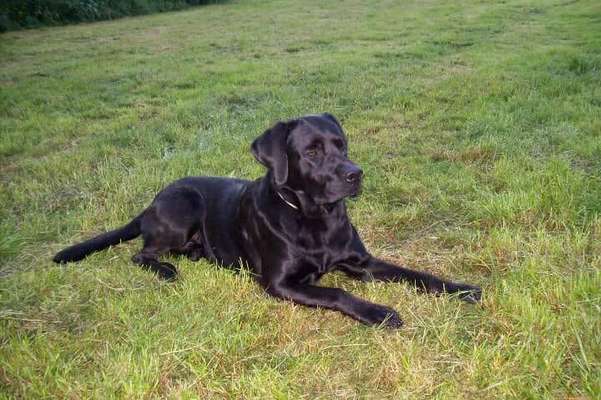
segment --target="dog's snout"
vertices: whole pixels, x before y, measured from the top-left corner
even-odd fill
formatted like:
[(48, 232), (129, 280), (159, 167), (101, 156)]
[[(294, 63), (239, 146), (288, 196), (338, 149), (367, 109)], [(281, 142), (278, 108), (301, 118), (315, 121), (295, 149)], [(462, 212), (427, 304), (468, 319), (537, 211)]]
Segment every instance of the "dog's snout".
[(354, 183), (359, 182), (363, 174), (363, 172), (360, 168), (356, 167), (354, 167), (348, 171), (347, 172), (345, 176), (345, 178), (346, 182), (350, 183)]

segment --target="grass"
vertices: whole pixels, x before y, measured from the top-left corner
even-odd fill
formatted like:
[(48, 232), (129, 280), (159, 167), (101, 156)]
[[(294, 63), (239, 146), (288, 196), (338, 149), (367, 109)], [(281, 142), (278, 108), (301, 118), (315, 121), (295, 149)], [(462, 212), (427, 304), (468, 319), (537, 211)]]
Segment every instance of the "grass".
[[(601, 4), (596, 0), (484, 1), (352, 1), (340, 2), (236, 1), (184, 11), (108, 22), (0, 34), (0, 398), (435, 398), (595, 399), (601, 397), (601, 25)], [(362, 284), (333, 273), (322, 284), (339, 286), (365, 298), (395, 307), (407, 322), (400, 332), (368, 328), (336, 313), (300, 307), (268, 298), (246, 273), (236, 274), (205, 263), (176, 259), (182, 279), (167, 285), (129, 263), (140, 241), (131, 242), (94, 255), (80, 263), (57, 267), (49, 259), (61, 247), (129, 221), (166, 183), (185, 175), (219, 175), (255, 178), (264, 172), (249, 153), (249, 142), (276, 120), (329, 110), (341, 119), (351, 143), (351, 155), (367, 172), (364, 195), (349, 205), (352, 218), (370, 249), (378, 256), (483, 286), (486, 295), (481, 306), (470, 306), (450, 298), (419, 295), (407, 284)]]

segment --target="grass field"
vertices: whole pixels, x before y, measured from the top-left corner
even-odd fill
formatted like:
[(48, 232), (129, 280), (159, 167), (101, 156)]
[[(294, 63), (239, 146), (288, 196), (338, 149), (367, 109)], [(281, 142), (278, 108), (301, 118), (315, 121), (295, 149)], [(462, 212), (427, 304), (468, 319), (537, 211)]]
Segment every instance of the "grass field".
[[(597, 0), (483, 1), (314, 1), (234, 1), (185, 11), (107, 22), (0, 34), (0, 398), (210, 398), (573, 399), (601, 398), (601, 5)], [(145, 206), (165, 183), (186, 175), (217, 175), (256, 178), (264, 172), (249, 153), (249, 142), (276, 120), (327, 110), (340, 118), (350, 139), (350, 154), (367, 172), (364, 195), (348, 204), (354, 223), (374, 255), (482, 286), (486, 294), (480, 307), (418, 293), (406, 284), (363, 284), (334, 273), (322, 282), (398, 309), (406, 324), (400, 331), (369, 328), (333, 312), (297, 306), (268, 298), (246, 273), (237, 274), (205, 263), (174, 258), (182, 273), (179, 282), (167, 285), (128, 261), (141, 243), (137, 240), (94, 255), (80, 263), (59, 267), (50, 262), (52, 254), (66, 245), (123, 224)]]

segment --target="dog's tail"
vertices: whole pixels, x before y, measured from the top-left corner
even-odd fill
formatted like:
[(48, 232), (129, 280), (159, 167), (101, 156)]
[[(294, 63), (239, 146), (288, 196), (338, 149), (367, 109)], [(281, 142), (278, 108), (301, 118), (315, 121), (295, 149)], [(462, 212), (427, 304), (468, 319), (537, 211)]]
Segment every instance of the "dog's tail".
[(66, 263), (81, 260), (90, 254), (104, 249), (110, 246), (116, 245), (122, 242), (134, 239), (141, 234), (141, 220), (142, 214), (124, 226), (118, 229), (104, 233), (98, 236), (78, 244), (69, 247), (59, 252), (53, 257), (53, 261), (57, 263)]

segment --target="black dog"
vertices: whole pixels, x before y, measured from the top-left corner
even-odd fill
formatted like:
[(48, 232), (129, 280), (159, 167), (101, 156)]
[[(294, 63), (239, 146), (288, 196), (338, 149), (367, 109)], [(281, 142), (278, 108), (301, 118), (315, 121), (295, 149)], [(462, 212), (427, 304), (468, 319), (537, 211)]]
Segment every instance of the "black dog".
[(363, 171), (347, 158), (347, 142), (341, 126), (333, 116), (326, 113), (278, 123), (255, 140), (251, 149), (257, 160), (268, 168), (267, 175), (255, 181), (209, 177), (187, 177), (172, 183), (160, 192), (149, 207), (125, 226), (63, 250), (54, 257), (54, 261), (60, 263), (80, 260), (91, 253), (142, 235), (144, 242), (142, 251), (133, 257), (133, 261), (167, 279), (176, 277), (176, 268), (171, 264), (159, 261), (160, 256), (168, 253), (183, 254), (194, 260), (205, 258), (226, 266), (239, 266), (243, 263), (249, 266), (266, 292), (273, 296), (305, 305), (334, 309), (366, 324), (400, 328), (402, 321), (393, 309), (357, 298), (343, 290), (314, 285), (328, 271), (339, 270), (354, 278), (363, 280), (408, 281), (429, 292), (440, 293), (457, 293), (465, 301), (476, 302), (481, 298), (481, 288), (446, 281), (429, 274), (400, 267), (375, 258), (368, 253), (347, 215), (344, 198), (359, 195)]

